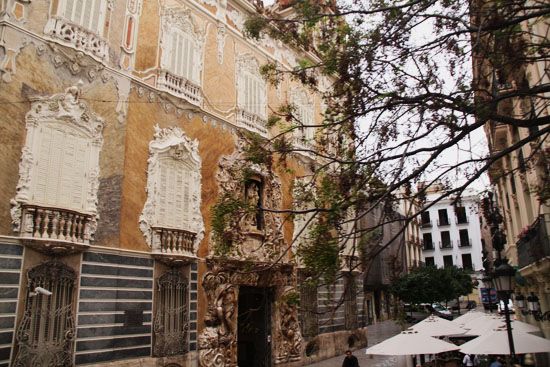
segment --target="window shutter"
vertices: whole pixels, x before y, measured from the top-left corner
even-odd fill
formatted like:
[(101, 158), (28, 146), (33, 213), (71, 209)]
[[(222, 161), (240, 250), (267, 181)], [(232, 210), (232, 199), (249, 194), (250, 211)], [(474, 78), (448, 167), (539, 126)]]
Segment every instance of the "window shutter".
[[(85, 4), (85, 0), (75, 0), (74, 3), (74, 7), (73, 14), (70, 20), (80, 25), (82, 24), (81, 22), (83, 10), (83, 8)], [(68, 3), (71, 0), (67, 0)]]
[(158, 190), (158, 198), (156, 208), (156, 212), (157, 224), (164, 227), (180, 229), (186, 229), (187, 219), (189, 211), (189, 201), (191, 196), (189, 192), (190, 184), (190, 173), (186, 166), (183, 162), (168, 157), (160, 160), (160, 184)]
[(64, 2), (64, 10), (62, 14), (63, 17), (70, 20), (73, 20), (73, 5), (74, 5), (76, 1), (66, 0)]
[(100, 19), (101, 11), (101, 4), (103, 0), (88, 0), (91, 4), (93, 1), (92, 13), (90, 17), (91, 21), (90, 29), (95, 32), (96, 32), (101, 35), (101, 29), (99, 21), (101, 18)]

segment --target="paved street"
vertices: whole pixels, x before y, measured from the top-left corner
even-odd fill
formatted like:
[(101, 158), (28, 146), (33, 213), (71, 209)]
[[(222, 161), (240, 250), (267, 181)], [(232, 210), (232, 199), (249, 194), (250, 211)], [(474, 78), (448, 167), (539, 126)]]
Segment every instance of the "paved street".
[[(374, 345), (397, 334), (401, 331), (400, 327), (392, 320), (382, 322), (368, 326), (368, 346)], [(397, 364), (395, 356), (368, 356), (364, 353), (366, 348), (361, 348), (353, 353), (358, 358), (360, 367), (392, 367)], [(337, 367), (341, 366), (344, 356), (342, 355), (336, 357), (312, 364), (311, 364), (306, 367)]]

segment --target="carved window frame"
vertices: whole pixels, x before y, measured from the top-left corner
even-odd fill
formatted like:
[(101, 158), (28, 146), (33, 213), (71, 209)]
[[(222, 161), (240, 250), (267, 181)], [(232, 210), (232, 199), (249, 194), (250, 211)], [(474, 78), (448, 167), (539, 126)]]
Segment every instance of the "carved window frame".
[(176, 268), (172, 268), (157, 279), (157, 288), (155, 304), (154, 337), (153, 355), (157, 357), (165, 357), (186, 354), (189, 350), (189, 283), (188, 278), (183, 275), (180, 269)]
[(250, 53), (237, 56), (236, 67), (236, 77), (237, 103), (238, 109), (259, 117), (261, 120), (267, 120), (267, 84), (260, 72), (260, 68), (259, 61)]
[[(48, 261), (30, 269), (27, 274), (27, 291), (25, 303), (25, 310), (16, 332), (17, 350), (14, 365), (31, 365), (34, 361), (39, 360), (45, 365), (66, 366), (72, 366), (75, 331), (75, 319), (73, 309), (75, 301), (77, 273), (66, 265), (58, 261)], [(38, 286), (51, 292), (50, 296), (35, 290)]]
[[(181, 9), (169, 8), (163, 10), (161, 16), (161, 57), (160, 64), (161, 68), (177, 76), (185, 79), (200, 87), (202, 84), (202, 78), (204, 47), (205, 37), (204, 33), (200, 31), (189, 8)], [(185, 44), (182, 46), (188, 47), (193, 50), (192, 65), (184, 65), (188, 70), (187, 74), (183, 74), (172, 65), (174, 61), (174, 44), (182, 45), (175, 41), (173, 37), (177, 37)]]
[(294, 115), (297, 119), (299, 135), (296, 137), (307, 143), (311, 143), (315, 136), (316, 128), (312, 127), (307, 127), (315, 124), (314, 105), (314, 99), (305, 89), (296, 87), (291, 90), (291, 103), (294, 108)]
[(198, 244), (202, 239), (204, 231), (204, 225), (202, 215), (200, 211), (201, 201), (201, 160), (198, 150), (198, 141), (189, 139), (179, 127), (163, 128), (155, 125), (154, 139), (149, 143), (149, 153), (146, 190), (147, 198), (140, 219), (140, 227), (148, 245), (155, 251), (160, 251), (160, 239), (155, 234), (155, 229), (164, 225), (160, 212), (164, 209), (159, 204), (163, 189), (161, 181), (162, 177), (162, 170), (177, 166), (188, 171), (184, 173), (189, 176), (187, 197), (189, 201), (187, 205), (189, 212), (187, 216), (187, 221), (178, 226), (170, 226), (169, 229), (182, 230), (195, 234), (192, 255), (196, 254)]
[[(44, 98), (37, 98), (31, 105), (31, 109), (26, 116), (26, 138), (19, 165), (19, 179), (16, 189), (16, 195), (11, 201), (12, 208), (11, 213), (14, 232), (29, 232), (27, 228), (21, 228), (23, 207), (27, 205), (35, 205), (72, 211), (91, 216), (88, 236), (92, 237), (96, 230), (98, 217), (97, 208), (97, 192), (99, 184), (99, 156), (103, 142), (102, 132), (104, 124), (104, 120), (95, 115), (79, 97), (80, 91), (77, 86), (69, 88), (63, 93)], [(80, 170), (83, 178), (82, 198), (79, 207), (68, 205), (61, 205), (60, 201), (37, 200), (35, 196), (38, 185), (47, 185), (53, 182), (59, 186), (63, 179), (61, 174), (51, 174), (46, 177), (40, 177), (39, 166), (40, 161), (46, 159), (51, 160), (51, 156), (41, 157), (42, 143), (47, 142), (45, 132), (51, 132), (75, 137), (86, 142), (86, 157)], [(65, 149), (71, 144), (70, 139), (57, 139), (58, 149)], [(59, 173), (63, 172), (63, 167), (59, 167)]]

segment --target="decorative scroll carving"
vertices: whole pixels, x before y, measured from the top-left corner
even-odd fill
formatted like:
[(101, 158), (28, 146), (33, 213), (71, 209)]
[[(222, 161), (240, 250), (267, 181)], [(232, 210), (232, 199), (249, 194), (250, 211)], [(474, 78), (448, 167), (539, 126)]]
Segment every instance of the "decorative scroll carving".
[(108, 42), (93, 32), (88, 30), (61, 17), (51, 17), (48, 21), (43, 32), (47, 35), (62, 43), (73, 47), (89, 54), (101, 60), (107, 59), (109, 52)]
[[(103, 141), (102, 133), (104, 121), (89, 110), (88, 106), (80, 100), (80, 87), (74, 86), (67, 89), (65, 93), (55, 95), (48, 98), (38, 98), (32, 104), (31, 109), (26, 116), (27, 137), (19, 166), (20, 177), (16, 190), (16, 196), (11, 201), (11, 213), (14, 232), (21, 232), (22, 206), (36, 204), (43, 207), (48, 205), (55, 213), (58, 202), (49, 202), (47, 197), (47, 202), (36, 203), (32, 196), (38, 192), (43, 193), (43, 188), (37, 189), (38, 185), (44, 185), (44, 170), (50, 167), (45, 164), (39, 164), (41, 159), (49, 159), (49, 157), (41, 157), (41, 143), (44, 138), (45, 131), (82, 142), (75, 143), (75, 149), (81, 149), (83, 162), (81, 167), (76, 165), (74, 169), (84, 169), (86, 173), (86, 180), (82, 182), (83, 188), (79, 191), (76, 199), (61, 206), (86, 218), (86, 228), (58, 229), (54, 236), (51, 224), (41, 237), (53, 235), (55, 240), (60, 234), (64, 237), (71, 233), (71, 238), (61, 238), (71, 242), (74, 233), (81, 232), (82, 242), (88, 242), (93, 236), (97, 227), (97, 192), (99, 184), (99, 154)], [(43, 220), (50, 220), (54, 217), (62, 221), (58, 215), (43, 217)], [(29, 225), (35, 224), (35, 219), (27, 221)], [(58, 177), (59, 180), (70, 179), (67, 177)], [(72, 195), (72, 192), (67, 192), (66, 196)]]
[(297, 305), (293, 298), (296, 294), (294, 287), (288, 286), (283, 288), (277, 302), (278, 324), (276, 330), (275, 343), (276, 347), (275, 362), (276, 364), (293, 362), (301, 359), (302, 347), (302, 339), (298, 317)]
[[(201, 160), (198, 151), (198, 141), (188, 139), (179, 127), (173, 127), (162, 129), (156, 124), (154, 138), (149, 144), (148, 177), (146, 190), (148, 194), (140, 220), (140, 228), (153, 252), (194, 257), (199, 243), (203, 239), (204, 225), (200, 208), (201, 176), (200, 172)], [(179, 206), (173, 208), (174, 212), (161, 214), (160, 207), (163, 201), (171, 201)], [(175, 192), (170, 192), (167, 183), (174, 181)], [(181, 208), (176, 201), (176, 196), (181, 197)]]
[(219, 22), (218, 21), (217, 30), (217, 59), (219, 64), (223, 64), (223, 60), (225, 44), (226, 34), (227, 32), (226, 27), (223, 23)]
[(155, 339), (153, 351), (155, 356), (171, 356), (184, 354), (188, 352), (188, 340), (187, 335), (189, 327), (188, 316), (188, 282), (178, 269), (172, 269), (172, 271), (167, 272), (158, 279), (158, 290), (156, 310), (154, 325), (154, 331)]
[[(24, 314), (17, 331), (16, 336), (18, 351), (13, 365), (17, 367), (36, 366), (72, 366), (72, 354), (75, 332), (73, 308), (74, 288), (76, 277), (76, 272), (58, 261), (49, 261), (28, 270), (27, 295)], [(52, 292), (51, 296), (33, 293), (36, 287), (41, 287)]]
[[(276, 259), (286, 260), (282, 253), (286, 250), (283, 238), (281, 220), (278, 214), (270, 212), (264, 212), (262, 218), (263, 224), (260, 230), (253, 228), (247, 223), (246, 216), (241, 218), (232, 218), (231, 224), (232, 245), (227, 257), (236, 260), (260, 262), (271, 262)], [(242, 179), (243, 171), (255, 177), (262, 183), (261, 197), (260, 201), (265, 208), (277, 209), (281, 207), (282, 203), (281, 184), (279, 178), (264, 164), (253, 164), (246, 160), (245, 155), (248, 142), (244, 137), (239, 135), (236, 142), (237, 146), (235, 151), (232, 155), (222, 157), (219, 163), (219, 169), (217, 175), (221, 193), (227, 193), (240, 196), (240, 199), (245, 199), (247, 181)]]

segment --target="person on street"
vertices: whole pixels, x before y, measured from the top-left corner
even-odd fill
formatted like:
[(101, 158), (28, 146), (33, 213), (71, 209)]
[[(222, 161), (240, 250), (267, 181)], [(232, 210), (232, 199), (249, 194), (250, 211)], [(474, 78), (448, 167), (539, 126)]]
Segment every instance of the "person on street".
[(358, 359), (353, 355), (352, 354), (351, 350), (347, 350), (345, 353), (346, 355), (342, 364), (342, 367), (359, 367)]
[(498, 356), (489, 366), (490, 367), (503, 367), (503, 363), (502, 365), (501, 360)]
[(467, 367), (472, 367), (474, 366), (473, 361), (473, 357), (471, 355), (467, 354), (466, 354), (463, 359), (462, 362), (462, 366)]

